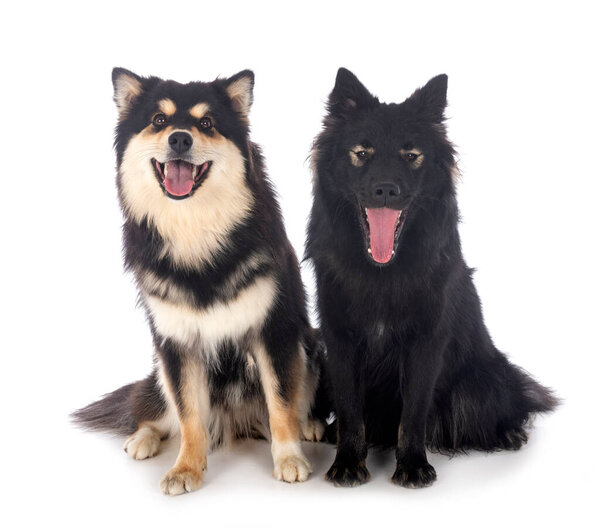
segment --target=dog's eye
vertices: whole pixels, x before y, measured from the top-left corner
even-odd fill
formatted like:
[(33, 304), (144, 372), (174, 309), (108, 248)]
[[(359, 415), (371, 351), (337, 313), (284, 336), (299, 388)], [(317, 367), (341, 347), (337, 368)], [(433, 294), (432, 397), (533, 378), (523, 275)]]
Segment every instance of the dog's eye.
[(420, 155), (412, 152), (407, 152), (409, 153), (405, 153), (404, 156), (405, 160), (409, 161), (410, 162), (414, 162), (419, 156)]
[(211, 128), (212, 128), (213, 124), (211, 119), (208, 117), (204, 117), (199, 121), (200, 128), (207, 130)]
[(366, 147), (359, 144), (349, 150), (350, 161), (354, 167), (363, 167), (366, 163), (369, 160), (373, 157), (374, 153), (374, 149), (370, 147)]
[(162, 113), (158, 113), (153, 117), (152, 122), (155, 126), (161, 127), (165, 125), (167, 120), (167, 116), (166, 115)]

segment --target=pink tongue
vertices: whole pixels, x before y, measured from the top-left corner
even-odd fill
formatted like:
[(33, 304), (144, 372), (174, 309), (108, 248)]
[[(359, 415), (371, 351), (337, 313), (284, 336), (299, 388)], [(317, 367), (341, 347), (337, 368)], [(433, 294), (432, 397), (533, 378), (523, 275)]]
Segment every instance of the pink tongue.
[(194, 184), (193, 165), (183, 161), (170, 161), (165, 168), (165, 171), (167, 175), (165, 181), (165, 187), (170, 194), (176, 196), (183, 196), (190, 193)]
[(401, 211), (385, 208), (377, 208), (375, 209), (366, 209), (370, 233), (370, 245), (371, 255), (374, 260), (379, 263), (388, 263), (392, 257), (396, 224)]

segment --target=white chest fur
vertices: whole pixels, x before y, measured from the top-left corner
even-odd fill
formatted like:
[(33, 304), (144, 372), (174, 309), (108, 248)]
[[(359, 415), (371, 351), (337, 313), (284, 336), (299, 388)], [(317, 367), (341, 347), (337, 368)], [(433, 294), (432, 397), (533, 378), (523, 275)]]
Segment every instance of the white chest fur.
[(217, 302), (204, 309), (198, 310), (186, 304), (170, 302), (153, 295), (146, 295), (146, 304), (149, 310), (157, 330), (163, 337), (172, 339), (184, 345), (190, 345), (198, 342), (207, 347), (211, 347), (228, 338), (233, 340), (243, 337), (248, 331), (261, 327), (273, 303), (276, 293), (277, 286), (273, 277), (258, 277), (251, 285), (239, 291), (238, 295), (227, 302)]

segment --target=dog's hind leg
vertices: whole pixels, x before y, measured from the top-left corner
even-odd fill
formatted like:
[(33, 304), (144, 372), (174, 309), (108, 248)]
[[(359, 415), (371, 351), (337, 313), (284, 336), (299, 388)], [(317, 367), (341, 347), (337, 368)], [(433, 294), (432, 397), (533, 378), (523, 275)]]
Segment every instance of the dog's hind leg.
[(274, 466), (274, 478), (288, 482), (305, 481), (313, 469), (302, 452), (300, 444), (300, 430), (299, 409), (306, 369), (304, 349), (299, 342), (277, 343), (278, 350), (273, 350), (273, 345), (259, 340), (253, 348), (268, 409), (271, 438), (271, 448)]
[(161, 369), (155, 370), (152, 375), (140, 385), (136, 389), (131, 396), (132, 413), (137, 417), (137, 430), (126, 439), (124, 445), (125, 452), (132, 458), (136, 460), (142, 460), (155, 456), (160, 449), (161, 441), (175, 434), (178, 428), (176, 411), (173, 405), (169, 403), (164, 391), (165, 381)]
[(154, 456), (158, 453), (161, 442), (161, 434), (152, 424), (141, 424), (138, 428), (136, 432), (131, 435), (126, 439), (123, 447), (126, 453), (132, 458), (136, 460), (143, 460)]
[(205, 423), (210, 412), (210, 404), (206, 374), (199, 360), (178, 347), (169, 339), (159, 349), (160, 358), (165, 376), (165, 391), (171, 404), (176, 408), (181, 436), (180, 450), (173, 468), (165, 474), (160, 483), (161, 490), (167, 495), (177, 495), (198, 489), (202, 484), (203, 472), (206, 468), (206, 457), (209, 444)]
[(140, 460), (154, 456), (158, 452), (161, 440), (177, 430), (176, 423), (172, 419), (173, 414), (164, 396), (159, 379), (160, 372), (155, 369), (148, 377), (120, 388), (73, 414), (74, 421), (90, 429), (108, 431), (128, 435), (123, 448), (133, 459)]

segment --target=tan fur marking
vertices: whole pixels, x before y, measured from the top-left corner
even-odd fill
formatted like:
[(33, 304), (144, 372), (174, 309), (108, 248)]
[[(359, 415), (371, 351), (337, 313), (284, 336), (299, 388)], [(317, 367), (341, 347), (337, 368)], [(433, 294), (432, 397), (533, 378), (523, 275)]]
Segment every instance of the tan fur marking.
[(273, 440), (281, 442), (297, 441), (299, 437), (299, 425), (298, 408), (302, 385), (305, 375), (305, 365), (300, 357), (295, 358), (294, 365), (289, 374), (290, 378), (296, 381), (296, 385), (288, 402), (282, 401), (279, 392), (279, 384), (269, 358), (263, 345), (257, 346), (255, 355), (269, 412), (269, 419)]
[(410, 149), (400, 149), (400, 153), (403, 157), (407, 154), (414, 154), (418, 156), (413, 162), (407, 160), (411, 167), (411, 168), (416, 169), (422, 165), (424, 158), (422, 151), (416, 148)]
[(204, 423), (209, 419), (210, 407), (206, 374), (195, 360), (188, 359), (183, 361), (182, 368), (182, 384), (180, 395), (182, 402), (182, 407), (179, 412), (181, 439), (179, 454), (173, 468), (162, 478), (161, 487), (165, 494), (175, 495), (188, 491), (192, 491), (200, 487), (202, 483), (202, 473), (206, 468), (206, 456), (208, 448), (208, 435)]
[(206, 103), (199, 103), (190, 108), (189, 113), (191, 116), (197, 119), (201, 119), (203, 117), (209, 112), (210, 108), (208, 104)]
[(398, 441), (397, 443), (398, 447), (403, 447), (403, 429), (402, 425), (399, 425), (398, 430)]
[(202, 471), (206, 469), (206, 455), (208, 446), (207, 439), (208, 437), (203, 425), (195, 417), (181, 422), (181, 442), (180, 451), (175, 466), (181, 470), (198, 470)]
[[(366, 160), (373, 156), (375, 149), (371, 147), (365, 147), (361, 145), (357, 145), (352, 148), (349, 152), (351, 162), (354, 166), (359, 167), (363, 166)], [(362, 151), (366, 152), (368, 155), (367, 159), (360, 159), (357, 154)]]
[(292, 394), (288, 402), (283, 402), (279, 394), (279, 386), (270, 360), (263, 344), (259, 343), (255, 347), (255, 358), (257, 363), (269, 414), (269, 421), (271, 436), (271, 448), (274, 466), (273, 474), (277, 479), (292, 483), (305, 481), (313, 470), (304, 456), (300, 446), (298, 409), (301, 392), (306, 370), (304, 353), (304, 349), (299, 349), (300, 353), (295, 359), (296, 364), (289, 374), (290, 378), (296, 381), (296, 385), (292, 390)]
[(177, 109), (175, 104), (171, 99), (167, 98), (160, 100), (158, 104), (158, 107), (160, 111), (168, 116), (172, 116), (176, 111)]

